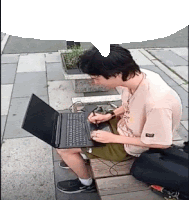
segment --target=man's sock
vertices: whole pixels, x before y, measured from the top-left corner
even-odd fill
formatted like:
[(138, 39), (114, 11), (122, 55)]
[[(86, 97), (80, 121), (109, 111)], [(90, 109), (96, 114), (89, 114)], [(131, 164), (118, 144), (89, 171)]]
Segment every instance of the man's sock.
[(93, 180), (92, 179), (92, 178), (87, 179), (83, 179), (79, 178), (80, 182), (84, 185), (88, 186), (91, 185)]

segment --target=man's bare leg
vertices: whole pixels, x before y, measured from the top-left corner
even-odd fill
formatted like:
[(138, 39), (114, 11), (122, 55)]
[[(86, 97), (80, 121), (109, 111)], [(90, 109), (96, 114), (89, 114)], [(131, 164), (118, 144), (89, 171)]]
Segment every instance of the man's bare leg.
[(76, 148), (72, 149), (56, 149), (58, 153), (67, 165), (76, 173), (79, 178), (85, 179), (89, 179), (90, 177), (90, 175), (88, 171), (84, 161), (81, 155), (79, 154), (82, 152), (80, 148)]

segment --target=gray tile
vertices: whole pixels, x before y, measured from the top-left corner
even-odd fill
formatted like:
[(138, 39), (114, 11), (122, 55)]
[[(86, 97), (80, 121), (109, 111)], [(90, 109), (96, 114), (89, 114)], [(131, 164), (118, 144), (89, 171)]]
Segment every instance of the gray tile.
[(70, 180), (78, 177), (76, 175), (71, 169), (63, 169), (59, 167), (59, 161), (55, 161), (54, 164), (55, 179), (55, 183), (59, 182), (60, 181), (66, 180)]
[(84, 49), (89, 49), (94, 46), (91, 42), (80, 42), (80, 46)]
[(11, 139), (5, 140), (2, 146), (1, 168), (2, 172), (1, 181), (2, 184), (1, 189), (1, 198), (5, 200), (12, 200), (16, 199), (23, 200), (35, 200), (33, 199), (42, 200), (55, 200), (55, 194), (54, 175), (53, 170), (52, 151), (50, 146), (36, 138), (32, 137), (28, 138), (23, 138)]
[(51, 62), (55, 63), (59, 62), (60, 63), (61, 62), (61, 58), (59, 52), (50, 52), (52, 53), (47, 53), (45, 54), (46, 56), (45, 60), (47, 64), (48, 63), (53, 63)]
[(178, 131), (178, 133), (180, 136), (184, 141), (188, 141), (188, 132), (186, 128), (181, 124), (180, 125)]
[(169, 50), (147, 50), (150, 52), (157, 58), (162, 61), (162, 62), (168, 66), (172, 67), (177, 66), (187, 65), (188, 64), (187, 61), (182, 58), (171, 51)]
[(1, 118), (1, 141), (2, 141), (5, 127), (5, 125), (7, 117), (6, 115), (2, 115)]
[(1, 55), (1, 63), (4, 63), (2, 64), (7, 63), (18, 63), (19, 57), (21, 55), (17, 54), (5, 54)]
[(24, 72), (37, 72), (46, 71), (45, 64), (45, 55), (42, 53), (35, 53), (37, 54), (32, 54), (20, 55), (20, 58), (19, 59), (17, 72), (21, 73)]
[(12, 98), (19, 97), (30, 97), (32, 93), (33, 93), (39, 96), (46, 96), (47, 94), (47, 88), (46, 73), (44, 72), (30, 72), (26, 73), (17, 73), (15, 81)]
[(7, 43), (3, 52), (8, 54), (17, 53), (40, 53), (45, 52), (43, 53), (52, 52), (56, 52), (61, 49), (67, 50), (66, 49), (66, 40), (43, 40), (31, 38), (24, 38), (10, 35), (8, 43)]
[(69, 80), (64, 80), (60, 81), (48, 81), (48, 85), (49, 85), (48, 89), (49, 99), (51, 107), (55, 109), (56, 110), (60, 110), (69, 109), (69, 108), (72, 104), (72, 98), (76, 97), (80, 97), (83, 96), (83, 93), (75, 93), (73, 89), (72, 82)]
[(53, 156), (53, 160), (56, 161), (61, 161), (62, 159), (57, 152), (55, 148), (52, 149)]
[[(11, 100), (11, 103), (6, 125), (5, 129), (4, 138), (12, 138), (27, 137), (31, 137), (32, 135), (26, 131), (21, 128), (26, 111), (30, 99), (29, 97), (27, 98), (16, 98)], [(48, 97), (46, 96), (39, 96), (39, 98), (40, 98), (47, 103), (48, 103)]]
[(16, 74), (17, 64), (2, 64), (1, 67), (1, 71), (2, 69), (1, 74), (1, 84), (13, 84), (14, 82), (15, 76)]
[[(71, 194), (69, 198), (71, 199), (69, 200), (76, 200), (74, 199), (81, 200), (101, 200), (101, 199), (97, 192), (93, 192), (95, 193), (83, 193), (75, 194)], [(60, 200), (61, 200), (61, 198), (57, 199)]]
[(186, 128), (184, 129), (189, 130), (188, 125), (188, 121), (181, 121), (181, 124)]
[(7, 33), (2, 33), (1, 31), (1, 41), (2, 41), (4, 37), (6, 34)]
[(48, 81), (57, 81), (64, 80), (65, 78), (63, 74), (62, 64), (60, 63), (46, 63), (47, 71), (47, 77)]
[(179, 66), (175, 67), (171, 67), (172, 71), (173, 70), (179, 75), (187, 81), (188, 81), (188, 66)]
[(188, 93), (180, 86), (176, 86), (171, 88), (174, 90), (175, 90), (180, 97), (182, 102), (182, 105), (183, 109), (182, 107), (183, 112), (182, 117), (182, 121), (188, 121)]

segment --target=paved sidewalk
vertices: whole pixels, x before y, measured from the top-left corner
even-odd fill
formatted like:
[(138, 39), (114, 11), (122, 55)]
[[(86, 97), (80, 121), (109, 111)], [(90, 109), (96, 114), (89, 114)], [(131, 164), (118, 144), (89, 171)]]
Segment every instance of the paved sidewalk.
[[(77, 194), (67, 195), (56, 190), (56, 183), (61, 180), (75, 178), (75, 174), (70, 170), (66, 170), (60, 169), (58, 165), (60, 158), (53, 148), (21, 129), (23, 119), (31, 94), (34, 93), (58, 111), (63, 112), (67, 111), (72, 103), (71, 99), (74, 97), (81, 97), (95, 95), (114, 95), (119, 93), (114, 90), (107, 92), (87, 94), (74, 92), (71, 82), (65, 79), (62, 72), (60, 56), (56, 51), (51, 53), (11, 54), (5, 54), (1, 55), (2, 73), (2, 80), (1, 84), (2, 92), (1, 128), (2, 154), (2, 200), (9, 200), (17, 199), (22, 200), (59, 200), (63, 199), (66, 200), (85, 199), (94, 200), (99, 199), (97, 193), (89, 194)], [(182, 101), (183, 107), (183, 115), (179, 130), (179, 134), (185, 141), (188, 140), (188, 66), (188, 49), (183, 47), (181, 48), (165, 48), (131, 49), (131, 53), (136, 61), (142, 69), (147, 69), (158, 73), (179, 95)]]

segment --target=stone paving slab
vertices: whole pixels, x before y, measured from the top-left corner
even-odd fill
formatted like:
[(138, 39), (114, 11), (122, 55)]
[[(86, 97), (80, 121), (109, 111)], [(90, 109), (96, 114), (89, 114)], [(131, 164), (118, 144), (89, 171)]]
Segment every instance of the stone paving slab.
[(3, 137), (5, 126), (5, 125), (7, 117), (6, 115), (1, 115), (1, 142)]
[(182, 78), (184, 78), (187, 82), (188, 80), (188, 66), (179, 66), (175, 67), (169, 67), (176, 72), (178, 74), (182, 76)]
[(1, 90), (2, 94), (1, 98), (9, 98), (10, 100), (13, 87), (13, 84), (8, 84), (6, 85), (1, 85)]
[(47, 85), (46, 76), (46, 72), (29, 72), (27, 73), (17, 73), (16, 76), (13, 93), (12, 97), (14, 98), (19, 97), (30, 97), (32, 93), (37, 94), (35, 95), (47, 96)]
[(1, 64), (1, 84), (13, 84), (14, 82), (17, 68), (17, 64)]
[(46, 63), (47, 73), (47, 80), (50, 81), (61, 81), (65, 79), (64, 75), (63, 74), (62, 64), (60, 63)]
[(1, 111), (1, 115), (7, 115), (9, 111), (10, 101), (10, 99), (8, 98), (2, 98), (1, 101), (1, 109), (2, 107)]
[(181, 121), (181, 123), (185, 128), (186, 129), (188, 130), (188, 121)]
[(45, 64), (45, 55), (43, 54), (30, 54), (26, 55), (20, 55), (20, 58), (19, 59), (17, 72), (37, 72), (46, 71)]
[(55, 148), (52, 149), (53, 157), (54, 162), (62, 160), (58, 153), (57, 152)]
[(46, 63), (58, 63), (56, 62), (61, 63), (61, 59), (60, 54), (59, 52), (54, 52), (50, 53), (46, 53), (45, 55), (45, 59)]
[(1, 90), (2, 88), (1, 93), (2, 91), (1, 104), (1, 115), (7, 115), (9, 111), (10, 102), (11, 100), (11, 96), (13, 88), (13, 84), (9, 84), (7, 85), (1, 85)]
[(1, 64), (14, 63), (18, 63), (18, 62), (20, 55), (18, 54), (5, 54), (1, 55)]
[[(180, 85), (184, 84), (185, 82), (185, 80), (181, 79), (178, 75), (174, 73), (164, 65), (160, 62), (158, 60), (154, 60), (154, 64), (155, 64), (163, 71), (175, 81)], [(184, 89), (187, 91), (188, 91), (186, 88)]]
[[(9, 112), (6, 125), (4, 136), (5, 139), (12, 138), (29, 137), (34, 136), (21, 128), (26, 111), (29, 103), (30, 97), (27, 98), (13, 98), (11, 101), (11, 103)], [(48, 97), (46, 96), (39, 96), (39, 98), (46, 102), (48, 105)]]
[(184, 66), (188, 64), (187, 61), (182, 58), (171, 51), (169, 50), (165, 51), (167, 50), (147, 50), (150, 52), (156, 57), (168, 66), (171, 67), (180, 66)]
[(139, 66), (148, 65), (155, 65), (141, 53), (140, 50), (136, 49), (129, 49), (129, 51), (130, 51), (132, 56), (135, 61)]
[(182, 124), (183, 123), (181, 123), (178, 129), (178, 133), (181, 138), (185, 141), (188, 141), (189, 140), (188, 133), (188, 129), (185, 128)]
[(34, 137), (29, 138), (25, 138), (13, 139), (5, 140), (2, 146), (2, 155), (1, 160), (2, 164), (1, 187), (1, 198), (4, 200), (11, 200), (15, 199), (24, 200), (55, 200), (55, 190), (53, 170), (53, 165), (51, 147), (38, 139)]
[(1, 32), (1, 41), (2, 41), (4, 37), (6, 34), (6, 33)]
[(83, 97), (83, 93), (75, 93), (73, 89), (72, 82), (67, 80), (63, 80), (65, 81), (48, 81), (48, 90), (50, 105), (53, 108), (58, 111), (59, 110), (69, 109), (69, 108), (72, 104), (72, 100), (70, 100), (74, 97)]
[(4, 33), (1, 33), (1, 54), (2, 54), (5, 47), (9, 38), (9, 35)]
[(185, 121), (189, 120), (188, 119), (188, 94), (182, 87), (178, 86), (171, 87), (173, 88), (171, 89), (175, 90), (181, 99), (182, 103), (182, 108), (183, 106), (182, 111), (183, 109), (182, 119), (180, 120)]
[(60, 181), (67, 180), (69, 180), (77, 178), (75, 173), (70, 169), (63, 169), (59, 167), (59, 161), (55, 161), (54, 164), (54, 169), (56, 173), (55, 174), (55, 181), (56, 183)]
[(9, 38), (9, 40), (5, 47), (3, 52), (6, 54), (10, 54), (17, 53), (21, 54), (22, 53), (36, 53), (45, 52), (43, 53), (51, 52), (55, 52), (59, 49), (67, 49), (66, 40), (51, 40), (53, 41), (47, 40), (41, 40), (37, 38), (24, 38), (10, 35)]
[(170, 50), (177, 54), (183, 58), (188, 61), (188, 48), (186, 47), (184, 48), (171, 48), (167, 49)]
[(89, 49), (94, 46), (91, 42), (80, 42), (80, 46), (84, 49)]

